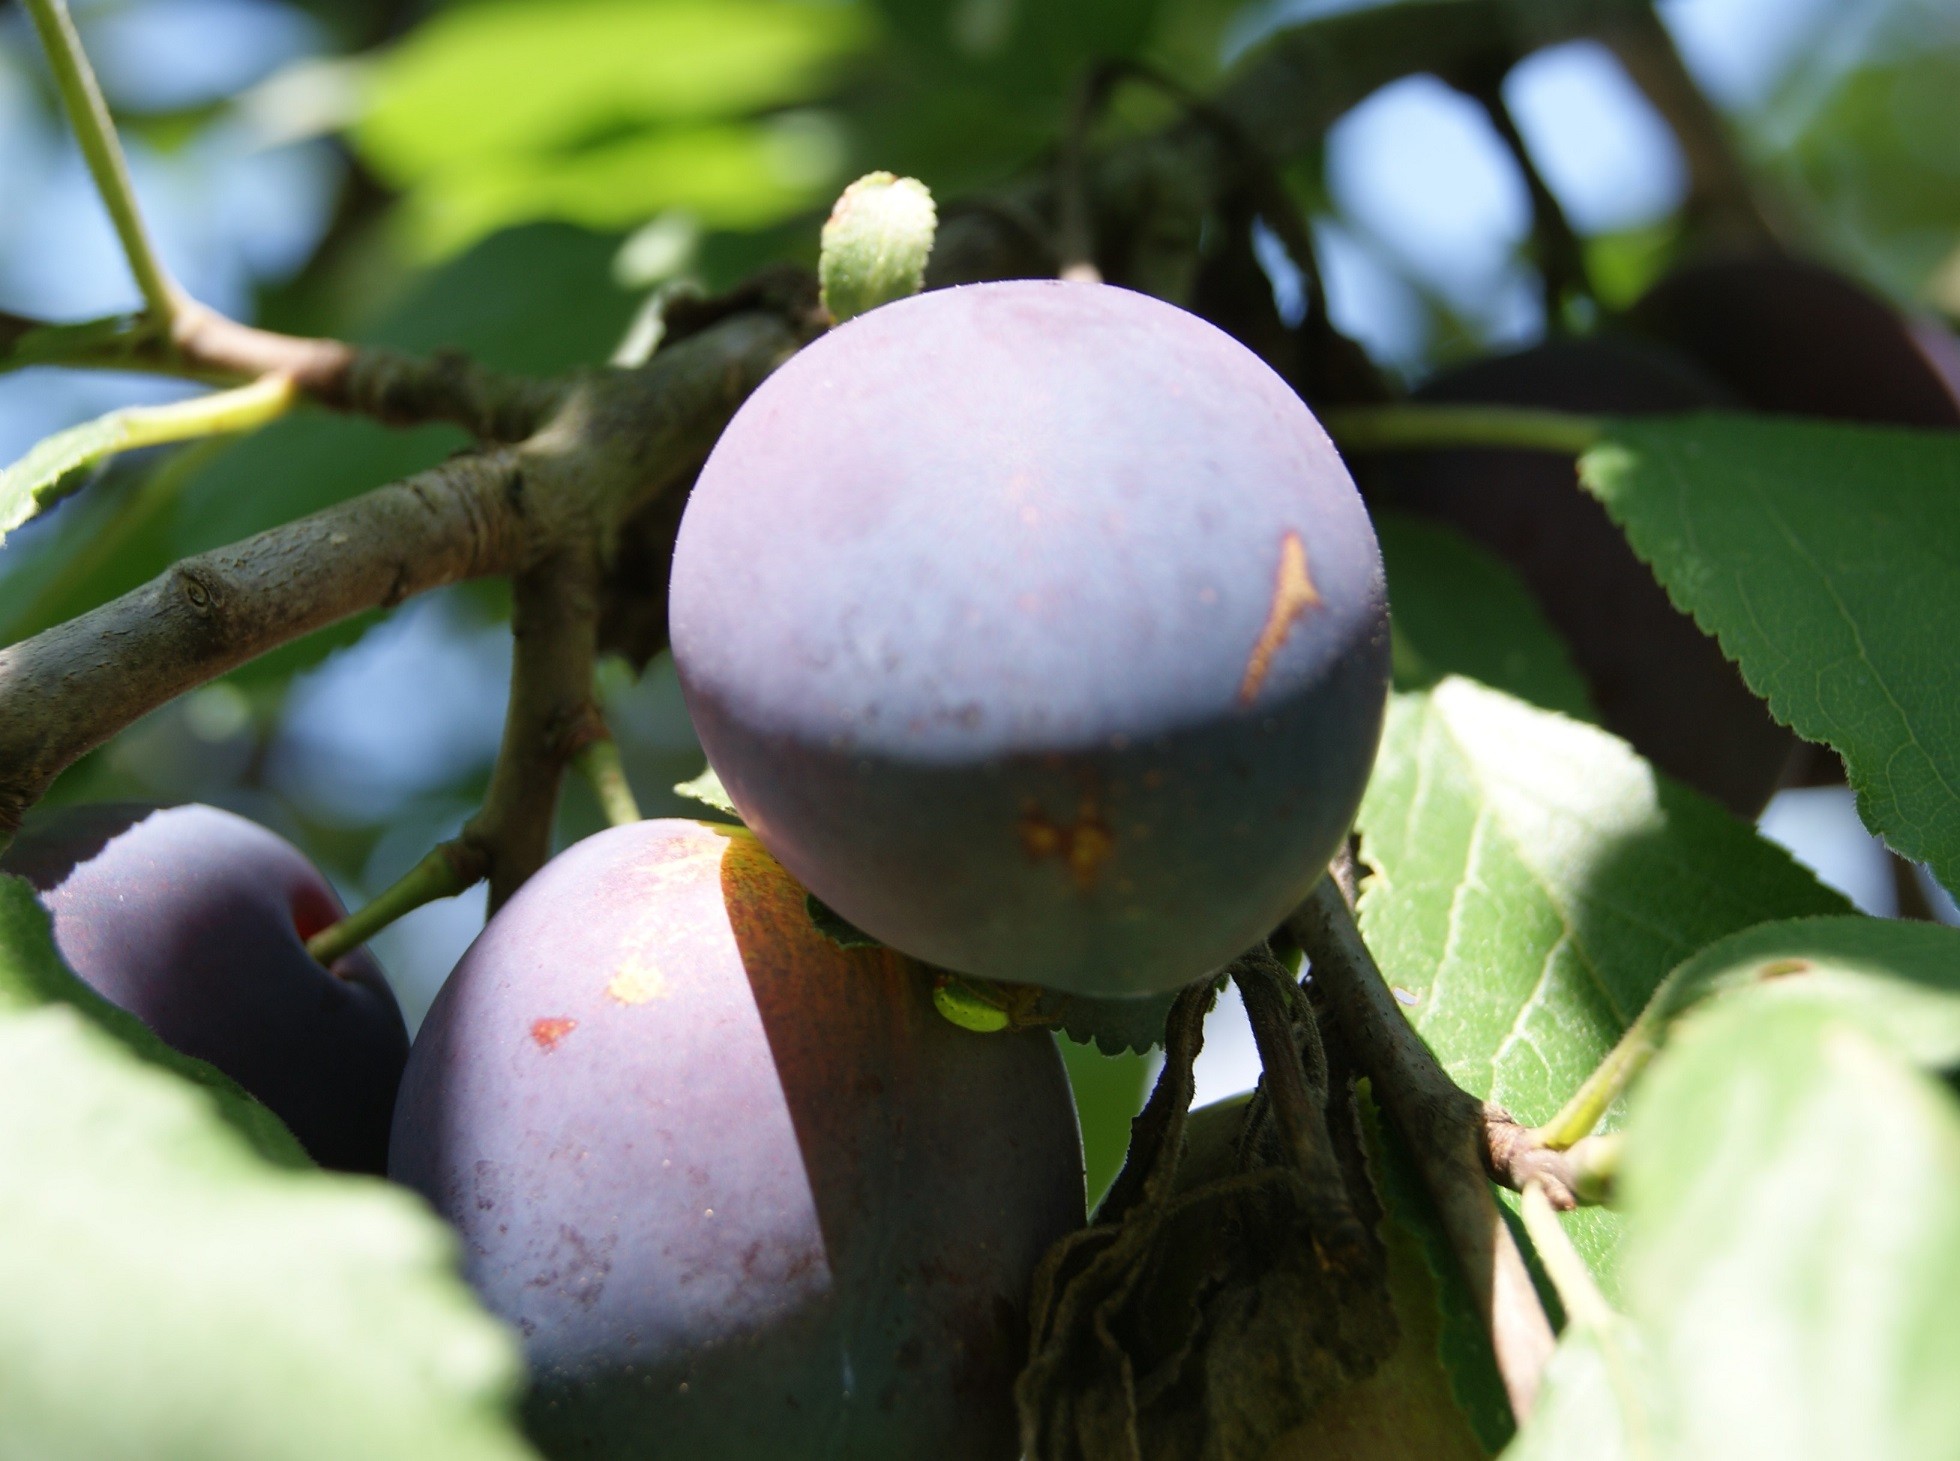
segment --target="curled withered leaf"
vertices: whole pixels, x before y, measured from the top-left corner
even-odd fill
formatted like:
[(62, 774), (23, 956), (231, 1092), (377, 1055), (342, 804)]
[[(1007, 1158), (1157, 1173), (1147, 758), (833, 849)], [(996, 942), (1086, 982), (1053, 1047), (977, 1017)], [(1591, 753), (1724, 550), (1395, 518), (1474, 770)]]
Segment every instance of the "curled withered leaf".
[(1377, 1229), (1381, 1213), (1367, 1175), (1344, 1071), (1332, 1086), (1304, 998), (1292, 1003), (1297, 1092), (1303, 1082), (1322, 1168), (1339, 1172), (1339, 1194), (1302, 1175), (1298, 1144), (1283, 1131), (1266, 1091), (1190, 1113), (1191, 1074), (1213, 988), (1209, 981), (1181, 995), (1168, 1023), (1165, 1069), (1136, 1128), (1128, 1163), (1092, 1225), (1051, 1250), (1036, 1283), (1032, 1356), (1017, 1388), (1026, 1454), (1036, 1461), (1221, 1461), (1263, 1454), (1330, 1394), (1372, 1372), (1394, 1350), (1398, 1336)]

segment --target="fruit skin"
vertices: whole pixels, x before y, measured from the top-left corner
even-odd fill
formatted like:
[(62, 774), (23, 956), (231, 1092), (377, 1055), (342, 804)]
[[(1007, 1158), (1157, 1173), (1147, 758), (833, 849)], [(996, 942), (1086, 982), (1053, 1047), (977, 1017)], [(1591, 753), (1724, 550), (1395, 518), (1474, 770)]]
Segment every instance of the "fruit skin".
[(68, 966), (97, 992), (141, 1019), (168, 1045), (217, 1066), (273, 1111), (321, 1166), (376, 1175), (385, 1170), (391, 1111), (410, 1043), (397, 1002), (372, 957), (360, 949), (325, 969), (305, 951), (304, 938), (339, 919), (344, 909), (326, 881), (299, 850), (267, 829), (224, 810), (197, 804), (161, 809), (129, 803), (64, 808), (24, 833), (0, 860), (0, 868), (28, 879), (51, 914), (55, 940)]
[(1305, 892), (1349, 828), (1377, 747), (1390, 670), (1384, 591), (1375, 535), (1343, 464), (1301, 400), (1253, 354), (1197, 318), (1146, 296), (1101, 285), (1022, 280), (929, 292), (873, 311), (814, 343), (773, 375), (739, 412), (703, 470), (681, 525), (669, 598), (675, 660), (701, 742), (743, 817), (787, 868), (847, 921), (918, 958), (965, 973), (1104, 996), (1159, 992), (1198, 978), (1264, 935)]
[[(1369, 483), (1371, 502), (1449, 523), (1501, 557), (1521, 575), (1570, 649), (1605, 725), (1663, 770), (1753, 820), (1777, 785), (1796, 741), (1747, 687), (1715, 641), (1677, 610), (1601, 505), (1578, 486), (1571, 457), (1543, 452), (1480, 449), (1403, 454), (1387, 459)], [(1724, 390), (1687, 362), (1646, 342), (1594, 338), (1549, 342), (1516, 354), (1480, 360), (1432, 378), (1414, 396), (1423, 402), (1499, 404), (1630, 415), (1708, 409), (1729, 404)]]
[(1629, 325), (1692, 356), (1753, 409), (1883, 424), (1945, 428), (1960, 426), (1960, 344), (1934, 323), (1912, 320), (1862, 286), (1821, 265), (1788, 256), (1756, 255), (1711, 261), (1686, 268), (1657, 283), (1630, 311)]
[(1064, 1070), (1048, 1033), (974, 1035), (933, 1012), (927, 973), (889, 949), (839, 949), (809, 923), (802, 889), (741, 829), (658, 820), (608, 830), (572, 847), (544, 868), (492, 920), (443, 988), (416, 1042), (397, 1112), (391, 1174), (423, 1192), (462, 1232), (468, 1275), (487, 1304), (522, 1332), (537, 1386), (528, 1411), (535, 1438), (553, 1456), (936, 1458), (1014, 1458), (1011, 1384), (1023, 1356), (1030, 1275), (1047, 1246), (1083, 1221), (1082, 1156)]

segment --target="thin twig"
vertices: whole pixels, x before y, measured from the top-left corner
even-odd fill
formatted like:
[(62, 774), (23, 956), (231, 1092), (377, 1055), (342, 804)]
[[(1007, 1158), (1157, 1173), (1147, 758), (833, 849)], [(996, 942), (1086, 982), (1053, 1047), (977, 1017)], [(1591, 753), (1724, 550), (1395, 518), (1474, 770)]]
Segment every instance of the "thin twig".
[(1560, 202), (1543, 177), (1502, 93), (1502, 74), (1486, 74), (1464, 89), (1482, 106), (1493, 127), (1505, 145), (1527, 187), (1533, 215), (1533, 242), (1539, 268), (1547, 329), (1558, 331), (1565, 321), (1565, 305), (1572, 297), (1596, 298), (1583, 247)]
[(120, 141), (64, 0), (27, 0), (27, 7), (49, 61), (61, 99), (99, 193), (109, 213), (126, 258), (142, 294), (152, 323), (166, 332), (186, 298), (156, 253), (137, 203)]
[(1525, 1127), (1500, 1106), (1486, 1102), (1482, 1114), (1482, 1150), (1487, 1174), (1501, 1185), (1520, 1192), (1535, 1182), (1545, 1188), (1549, 1200), (1561, 1210), (1608, 1200), (1616, 1138), (1609, 1136), (1586, 1136), (1565, 1145), (1554, 1145), (1542, 1140), (1543, 1133)]
[(483, 849), (463, 836), (437, 846), (400, 879), (368, 903), (307, 939), (307, 950), (319, 963), (329, 966), (408, 913), (431, 902), (460, 894), (484, 878), (489, 860)]
[(1584, 1261), (1570, 1241), (1557, 1217), (1556, 1205), (1541, 1184), (1529, 1183), (1522, 1193), (1521, 1217), (1571, 1323), (1593, 1328), (1613, 1322), (1613, 1314)]
[(292, 336), (241, 324), (194, 300), (182, 299), (168, 335), (149, 328), (143, 316), (119, 316), (64, 325), (17, 315), (0, 316), (0, 371), (36, 366), (144, 372), (223, 386), (241, 386), (274, 374), (290, 381), (295, 391), (319, 404), (400, 425), (450, 420), (484, 441), (516, 442), (537, 429), (572, 389), (573, 381), (532, 379), (487, 369), (452, 351), (425, 357), (329, 339)]
[(1402, 1013), (1360, 935), (1343, 889), (1332, 876), (1324, 877), (1287, 923), (1287, 930), (1307, 953), (1314, 982), (1321, 989), (1374, 1093), (1408, 1143), (1487, 1331), (1514, 1415), (1521, 1423), (1530, 1413), (1555, 1338), (1521, 1254), (1500, 1213), (1485, 1169), (1483, 1123), (1479, 1103), (1451, 1080)]
[(1537, 408), (1476, 405), (1397, 404), (1332, 408), (1323, 413), (1322, 421), (1343, 451), (1381, 451), (1468, 447), (1510, 448), (1580, 455), (1598, 443), (1607, 428), (1603, 418)]

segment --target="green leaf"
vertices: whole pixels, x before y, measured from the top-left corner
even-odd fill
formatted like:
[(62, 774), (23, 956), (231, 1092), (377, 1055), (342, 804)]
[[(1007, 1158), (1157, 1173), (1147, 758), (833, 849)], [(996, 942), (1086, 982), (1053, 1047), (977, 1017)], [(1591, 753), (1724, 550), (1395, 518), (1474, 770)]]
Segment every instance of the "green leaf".
[(1713, 943), (1677, 968), (1656, 998), (1658, 1018), (1671, 1021), (1710, 997), (1746, 991), (1755, 1003), (1792, 1003), (1824, 1010), (1889, 1043), (1918, 1064), (1939, 1071), (1960, 1066), (1960, 929), (1937, 924), (1855, 916), (1790, 920), (1765, 924)]
[(837, 63), (865, 39), (864, 19), (849, 6), (780, 3), (776, 0), (501, 0), (441, 11), (381, 59), (371, 80), (370, 104), (355, 137), (363, 152), (393, 181), (404, 182), (517, 153), (540, 153), (578, 146), (611, 128), (747, 115), (807, 99), (834, 76)]
[(446, 251), (504, 224), (539, 217), (560, 217), (609, 227), (640, 222), (666, 206), (686, 206), (708, 221), (740, 226), (765, 222), (816, 201), (832, 176), (815, 177), (782, 108), (821, 96), (868, 37), (862, 11), (851, 5), (783, 3), (779, 0), (503, 0), (441, 11), (378, 61), (370, 78), (368, 111), (354, 132), (356, 145), (381, 176), (406, 191), (425, 243)]
[(56, 1004), (69, 1006), (135, 1056), (205, 1089), (218, 1112), (266, 1161), (291, 1168), (308, 1169), (314, 1165), (282, 1122), (226, 1075), (205, 1062), (184, 1055), (163, 1043), (147, 1026), (126, 1011), (104, 999), (66, 967), (54, 943), (49, 916), (24, 878), (0, 874), (0, 1020)]
[(1056, 1041), (1068, 1073), (1083, 1143), (1087, 1210), (1093, 1212), (1121, 1167), (1131, 1136), (1130, 1122), (1144, 1106), (1150, 1074), (1150, 1061), (1137, 1053), (1105, 1054), (1094, 1048), (1064, 1039)]
[[(677, 784), (672, 789), (677, 794), (690, 799), (728, 816), (739, 820), (739, 814), (713, 767), (708, 765), (697, 777)], [(839, 924), (844, 924), (841, 918), (810, 897), (808, 901), (815, 907), (822, 908), (829, 919)], [(818, 916), (813, 912), (813, 922)]]
[[(1781, 851), (1712, 802), (1661, 777), (1616, 737), (1463, 679), (1449, 677), (1430, 691), (1394, 696), (1380, 756), (1359, 817), (1363, 859), (1374, 871), (1360, 897), (1361, 928), (1413, 1021), (1457, 1082), (1530, 1123), (1547, 1120), (1585, 1079), (1674, 965), (1716, 938), (1773, 918), (1847, 912), (1847, 904)], [(1573, 1236), (1608, 1287), (1617, 1220), (1596, 1208), (1576, 1219)]]
[(838, 324), (885, 303), (917, 293), (923, 287), (925, 267), (933, 245), (937, 219), (932, 193), (915, 178), (899, 178), (888, 172), (872, 172), (854, 181), (840, 196), (822, 230), (819, 269), (822, 305)]
[(1582, 480), (1604, 503), (1676, 602), (1717, 638), (1780, 721), (1841, 753), (1865, 822), (1901, 855), (1928, 864), (1948, 890), (1960, 890), (1960, 628), (1960, 435), (1794, 420), (1703, 415), (1669, 420), (1615, 422), (1605, 443), (1581, 459)]
[(43, 439), (22, 459), (0, 472), (0, 540), (78, 486), (80, 471), (113, 455), (141, 447), (247, 430), (280, 416), (296, 401), (296, 391), (288, 378), (269, 376), (245, 386), (158, 406), (122, 408)]
[(1529, 589), (1508, 565), (1450, 527), (1401, 514), (1381, 513), (1374, 520), (1385, 563), (1391, 607), (1395, 686), (1402, 690), (1426, 689), (1448, 674), (1466, 676), (1544, 708), (1587, 720), (1595, 719), (1585, 683), (1572, 663), (1565, 645), (1544, 617)]
[(1748, 996), (1724, 1001), (1691, 1019), (1634, 1091), (1620, 1181), (1629, 1229), (1624, 1279), (1629, 1311), (1648, 1339), (1667, 1404), (1667, 1456), (1808, 1458), (1883, 1457), (1904, 1461), (1951, 1456), (1960, 1424), (1960, 1308), (1960, 1111), (1951, 1092), (1828, 1011)]
[(514, 1346), (463, 1289), (448, 1232), (413, 1198), (380, 1182), (317, 1173), (279, 1121), (213, 1068), (168, 1049), (142, 1023), (98, 997), (60, 962), (47, 916), (24, 879), (0, 876), (0, 1292), (0, 1454), (44, 1461), (278, 1461), (351, 1456), (466, 1461), (529, 1456), (508, 1420), (519, 1378)]
[(475, 1306), (454, 1270), (454, 1241), (412, 1196), (376, 1181), (281, 1170), (262, 1161), (194, 1087), (138, 1059), (68, 1006), (0, 1016), (0, 1338), (0, 1451), (41, 1461), (293, 1461), (353, 1457), (430, 1461), (512, 1461), (530, 1455), (508, 1419), (520, 1375), (512, 1341)]

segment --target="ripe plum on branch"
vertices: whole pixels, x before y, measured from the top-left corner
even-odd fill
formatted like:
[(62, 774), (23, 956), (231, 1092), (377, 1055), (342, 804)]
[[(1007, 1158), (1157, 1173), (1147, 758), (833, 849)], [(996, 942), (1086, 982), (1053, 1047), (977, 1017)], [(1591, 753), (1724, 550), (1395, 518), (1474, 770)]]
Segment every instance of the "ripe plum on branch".
[(841, 950), (810, 923), (803, 891), (743, 829), (654, 820), (599, 833), (554, 859), (495, 916), (443, 988), (414, 1047), (396, 1115), (390, 1174), (423, 1192), (462, 1233), (468, 1274), (484, 1301), (522, 1333), (534, 1374), (530, 1428), (549, 1454), (574, 1456), (996, 1458), (1015, 1454), (1011, 1387), (1025, 1350), (1030, 1279), (1044, 1250), (1083, 1221), (1082, 1155), (1065, 1072), (1046, 1031), (976, 1036), (935, 1013), (928, 972), (888, 949)]
[(940, 290), (877, 309), (816, 342), (768, 380), (737, 415), (705, 466), (679, 531), (669, 604), (675, 657), (696, 729), (735, 806), (782, 863), (850, 923), (915, 956), (963, 973), (1107, 996), (1167, 991), (1221, 965), (1269, 931), (1320, 873), (1350, 824), (1376, 750), (1387, 688), (1389, 651), (1381, 564), (1371, 525), (1340, 458), (1298, 396), (1260, 360), (1214, 327), (1156, 299), (1101, 285), (1024, 281)]
[(169, 808), (112, 803), (63, 809), (23, 835), (0, 861), (0, 869), (27, 878), (51, 913), (56, 942), (67, 964), (101, 995), (140, 1018), (168, 1045), (218, 1067), (271, 1109), (322, 1166), (379, 1174), (385, 1167), (390, 1116), (409, 1045), (403, 1018), (378, 966), (365, 950), (354, 950), (324, 967), (307, 952), (305, 939), (342, 917), (342, 906), (323, 876), (292, 844), (240, 816), (201, 804)]

